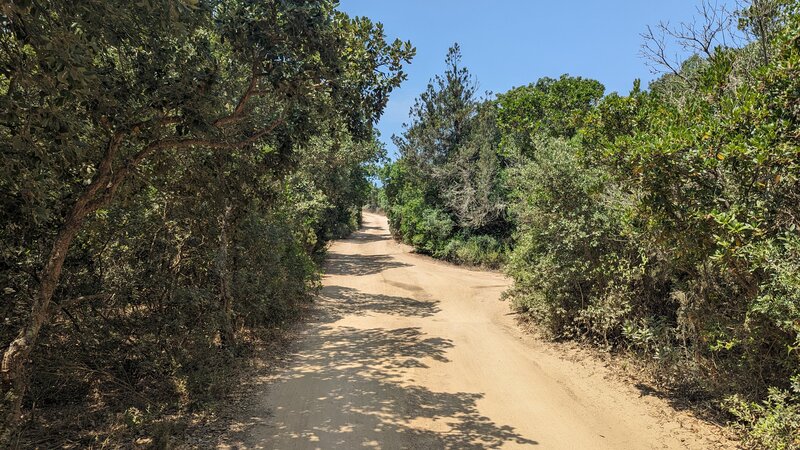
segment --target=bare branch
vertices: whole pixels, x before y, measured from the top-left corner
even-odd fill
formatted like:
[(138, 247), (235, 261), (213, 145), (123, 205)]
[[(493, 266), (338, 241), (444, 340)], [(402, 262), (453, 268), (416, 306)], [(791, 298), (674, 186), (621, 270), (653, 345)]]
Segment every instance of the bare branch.
[[(655, 28), (648, 26), (646, 32), (641, 35), (644, 40), (641, 53), (655, 73), (671, 73), (686, 80), (685, 76), (681, 75), (681, 64), (691, 54), (698, 54), (707, 59), (713, 58), (717, 47), (735, 45), (738, 41), (738, 37), (735, 31), (735, 13), (716, 1), (704, 0), (697, 8), (697, 16), (690, 22), (682, 22), (677, 26), (671, 26), (669, 22), (661, 22)], [(670, 50), (676, 46), (677, 50)]]
[(669, 55), (667, 48), (666, 38), (668, 27), (668, 23), (660, 23), (658, 26), (658, 31), (654, 31), (652, 27), (648, 25), (647, 32), (641, 35), (644, 40), (642, 45), (640, 54), (644, 57), (654, 73), (661, 73), (665, 71), (673, 74), (687, 81), (684, 75), (681, 74), (679, 60), (677, 55)]

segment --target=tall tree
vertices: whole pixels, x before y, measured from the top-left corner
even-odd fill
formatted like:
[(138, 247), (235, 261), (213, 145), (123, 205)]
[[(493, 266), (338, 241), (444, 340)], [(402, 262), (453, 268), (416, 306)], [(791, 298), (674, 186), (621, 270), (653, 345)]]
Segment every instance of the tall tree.
[[(483, 254), (487, 252), (497, 256), (500, 252), (498, 239), (507, 238), (508, 224), (505, 219), (506, 203), (504, 199), (504, 160), (498, 153), (500, 134), (497, 124), (497, 103), (477, 98), (478, 82), (462, 64), (460, 48), (456, 43), (447, 54), (444, 73), (433, 78), (410, 111), (411, 123), (406, 125), (402, 136), (394, 137), (401, 157), (386, 173), (385, 190), (389, 205), (390, 224), (397, 233), (420, 249), (438, 256), (458, 260), (457, 253), (470, 254), (471, 263), (478, 265)], [(499, 258), (492, 257), (490, 264), (496, 265)], [(458, 249), (470, 245), (470, 250)]]
[(446, 69), (443, 75), (436, 75), (416, 100), (410, 112), (411, 123), (406, 125), (403, 135), (393, 137), (401, 156), (416, 168), (419, 176), (430, 180), (431, 184), (428, 192), (434, 200), (447, 182), (449, 174), (440, 170), (449, 159), (468, 138), (478, 102), (476, 96), (478, 87), (477, 82), (467, 69), (461, 65), (461, 47), (456, 43), (449, 50), (445, 60)]
[(499, 125), (504, 135), (504, 144), (516, 145), (524, 154), (534, 138), (543, 136), (570, 138), (574, 137), (583, 124), (586, 116), (603, 96), (605, 88), (601, 83), (595, 80), (569, 76), (565, 74), (558, 79), (545, 77), (527, 86), (515, 88), (498, 96), (499, 109), (498, 118)]

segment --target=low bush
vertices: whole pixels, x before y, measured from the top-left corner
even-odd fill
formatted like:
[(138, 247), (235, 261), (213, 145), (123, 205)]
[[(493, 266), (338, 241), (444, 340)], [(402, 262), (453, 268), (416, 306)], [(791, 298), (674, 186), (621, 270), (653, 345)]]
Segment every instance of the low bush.
[(453, 237), (447, 240), (442, 250), (434, 255), (435, 257), (459, 264), (497, 269), (502, 268), (506, 261), (507, 248), (502, 245), (496, 238), (490, 235), (478, 235), (465, 238), (458, 236)]
[(800, 448), (800, 393), (800, 377), (794, 377), (791, 390), (782, 390), (774, 388), (770, 388), (767, 398), (760, 402), (744, 401), (741, 396), (737, 395), (731, 397), (726, 400), (725, 404), (738, 420), (737, 427), (745, 437), (745, 442), (749, 447), (782, 450), (791, 450)]

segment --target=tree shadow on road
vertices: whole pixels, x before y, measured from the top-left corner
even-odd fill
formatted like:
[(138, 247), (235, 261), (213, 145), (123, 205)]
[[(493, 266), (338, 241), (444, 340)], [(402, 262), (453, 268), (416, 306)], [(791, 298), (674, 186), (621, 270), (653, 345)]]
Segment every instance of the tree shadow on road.
[[(423, 376), (441, 371), (424, 372), (450, 362), (448, 355), (455, 345), (450, 339), (425, 334), (415, 322), (440, 313), (438, 301), (432, 299), (418, 286), (396, 282), (391, 284), (408, 292), (416, 298), (372, 294), (343, 286), (329, 285), (321, 290), (314, 323), (307, 327), (298, 341), (299, 350), (284, 362), (284, 368), (276, 376), (255, 381), (250, 391), (262, 393), (250, 413), (233, 424), (226, 440), (228, 448), (249, 449), (319, 449), (398, 448), (472, 449), (498, 448), (508, 443), (520, 446), (539, 444), (509, 426), (497, 423), (479, 411), (478, 402), (485, 396), (479, 392), (436, 391), (424, 386)], [(407, 266), (386, 255), (350, 255), (330, 253), (326, 273), (336, 275), (372, 275), (391, 268)], [(369, 314), (384, 314), (411, 319), (412, 326), (389, 328), (357, 328), (341, 319)]]
[(407, 317), (430, 317), (439, 312), (438, 301), (426, 300), (417, 300), (412, 298), (374, 294), (368, 294), (355, 289), (339, 286), (325, 286), (321, 291), (319, 299), (321, 320), (327, 322), (337, 320), (346, 315), (363, 315), (371, 313), (389, 314)]
[(403, 267), (408, 267), (409, 265), (396, 260), (389, 255), (352, 255), (332, 252), (327, 255), (327, 260), (325, 266), (325, 273), (329, 275), (341, 275), (362, 276), (373, 275), (389, 269)]
[(376, 227), (365, 227), (361, 231), (353, 232), (347, 239), (343, 240), (350, 243), (367, 243), (379, 241), (393, 239), (389, 233), (382, 233), (378, 234), (372, 233), (368, 233), (363, 230), (367, 229), (376, 230), (381, 229)]
[(283, 448), (304, 449), (323, 448), (352, 449), (366, 447), (472, 449), (497, 448), (506, 443), (534, 445), (538, 443), (521, 435), (512, 427), (500, 425), (480, 413), (476, 403), (484, 396), (479, 393), (457, 392), (436, 392), (414, 384), (415, 371), (448, 362), (446, 353), (454, 345), (447, 339), (426, 337), (419, 328), (365, 329), (321, 325), (313, 328), (305, 338), (304, 350), (297, 353), (289, 368), (272, 383), (273, 393), (268, 402), (274, 406), (272, 417), (257, 413), (235, 426), (239, 433), (231, 436), (245, 448)]

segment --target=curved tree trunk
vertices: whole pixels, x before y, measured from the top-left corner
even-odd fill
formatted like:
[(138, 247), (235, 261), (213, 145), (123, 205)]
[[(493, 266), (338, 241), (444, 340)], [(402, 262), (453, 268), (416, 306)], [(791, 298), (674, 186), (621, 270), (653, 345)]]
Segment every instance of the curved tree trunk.
[[(166, 148), (175, 149), (201, 147), (223, 150), (245, 147), (259, 141), (284, 122), (279, 117), (264, 128), (237, 142), (228, 142), (196, 138), (173, 138), (151, 141), (114, 170), (113, 165), (124, 139), (140, 132), (144, 124), (137, 124), (128, 131), (118, 132), (111, 136), (103, 156), (97, 167), (96, 176), (74, 203), (54, 241), (52, 248), (40, 273), (39, 289), (34, 295), (30, 316), (3, 354), (0, 366), (0, 386), (2, 393), (0, 405), (0, 446), (10, 438), (20, 421), (22, 401), (28, 385), (26, 370), (30, 356), (41, 330), (51, 319), (54, 312), (51, 304), (54, 293), (59, 284), (65, 259), (72, 243), (89, 215), (110, 203), (119, 187), (125, 182), (132, 171), (154, 154)], [(214, 126), (223, 126), (242, 117), (247, 99), (254, 95), (255, 80), (250, 85), (233, 113), (216, 121)], [(148, 124), (156, 128), (177, 123), (178, 118), (166, 117)]]
[(10, 437), (20, 421), (22, 401), (28, 386), (28, 379), (26, 370), (30, 356), (41, 330), (51, 319), (54, 313), (52, 306), (52, 298), (59, 284), (65, 259), (72, 243), (88, 216), (111, 201), (116, 190), (123, 181), (131, 167), (119, 170), (114, 174), (112, 170), (113, 161), (124, 137), (122, 134), (116, 134), (110, 140), (95, 177), (74, 203), (54, 241), (46, 261), (39, 274), (39, 287), (33, 298), (30, 315), (25, 323), (3, 354), (0, 366), (0, 377), (3, 395), (0, 409), (3, 421), (0, 425), (0, 444)]
[(4, 424), (0, 436), (0, 443), (11, 433), (20, 420), (22, 399), (27, 389), (27, 381), (26, 366), (32, 350), (36, 342), (42, 327), (49, 322), (53, 314), (51, 301), (60, 279), (64, 262), (71, 244), (89, 213), (99, 207), (88, 208), (87, 192), (79, 199), (61, 230), (57, 235), (45, 265), (41, 271), (39, 288), (33, 300), (30, 315), (27, 322), (4, 352), (0, 372), (2, 376)]

